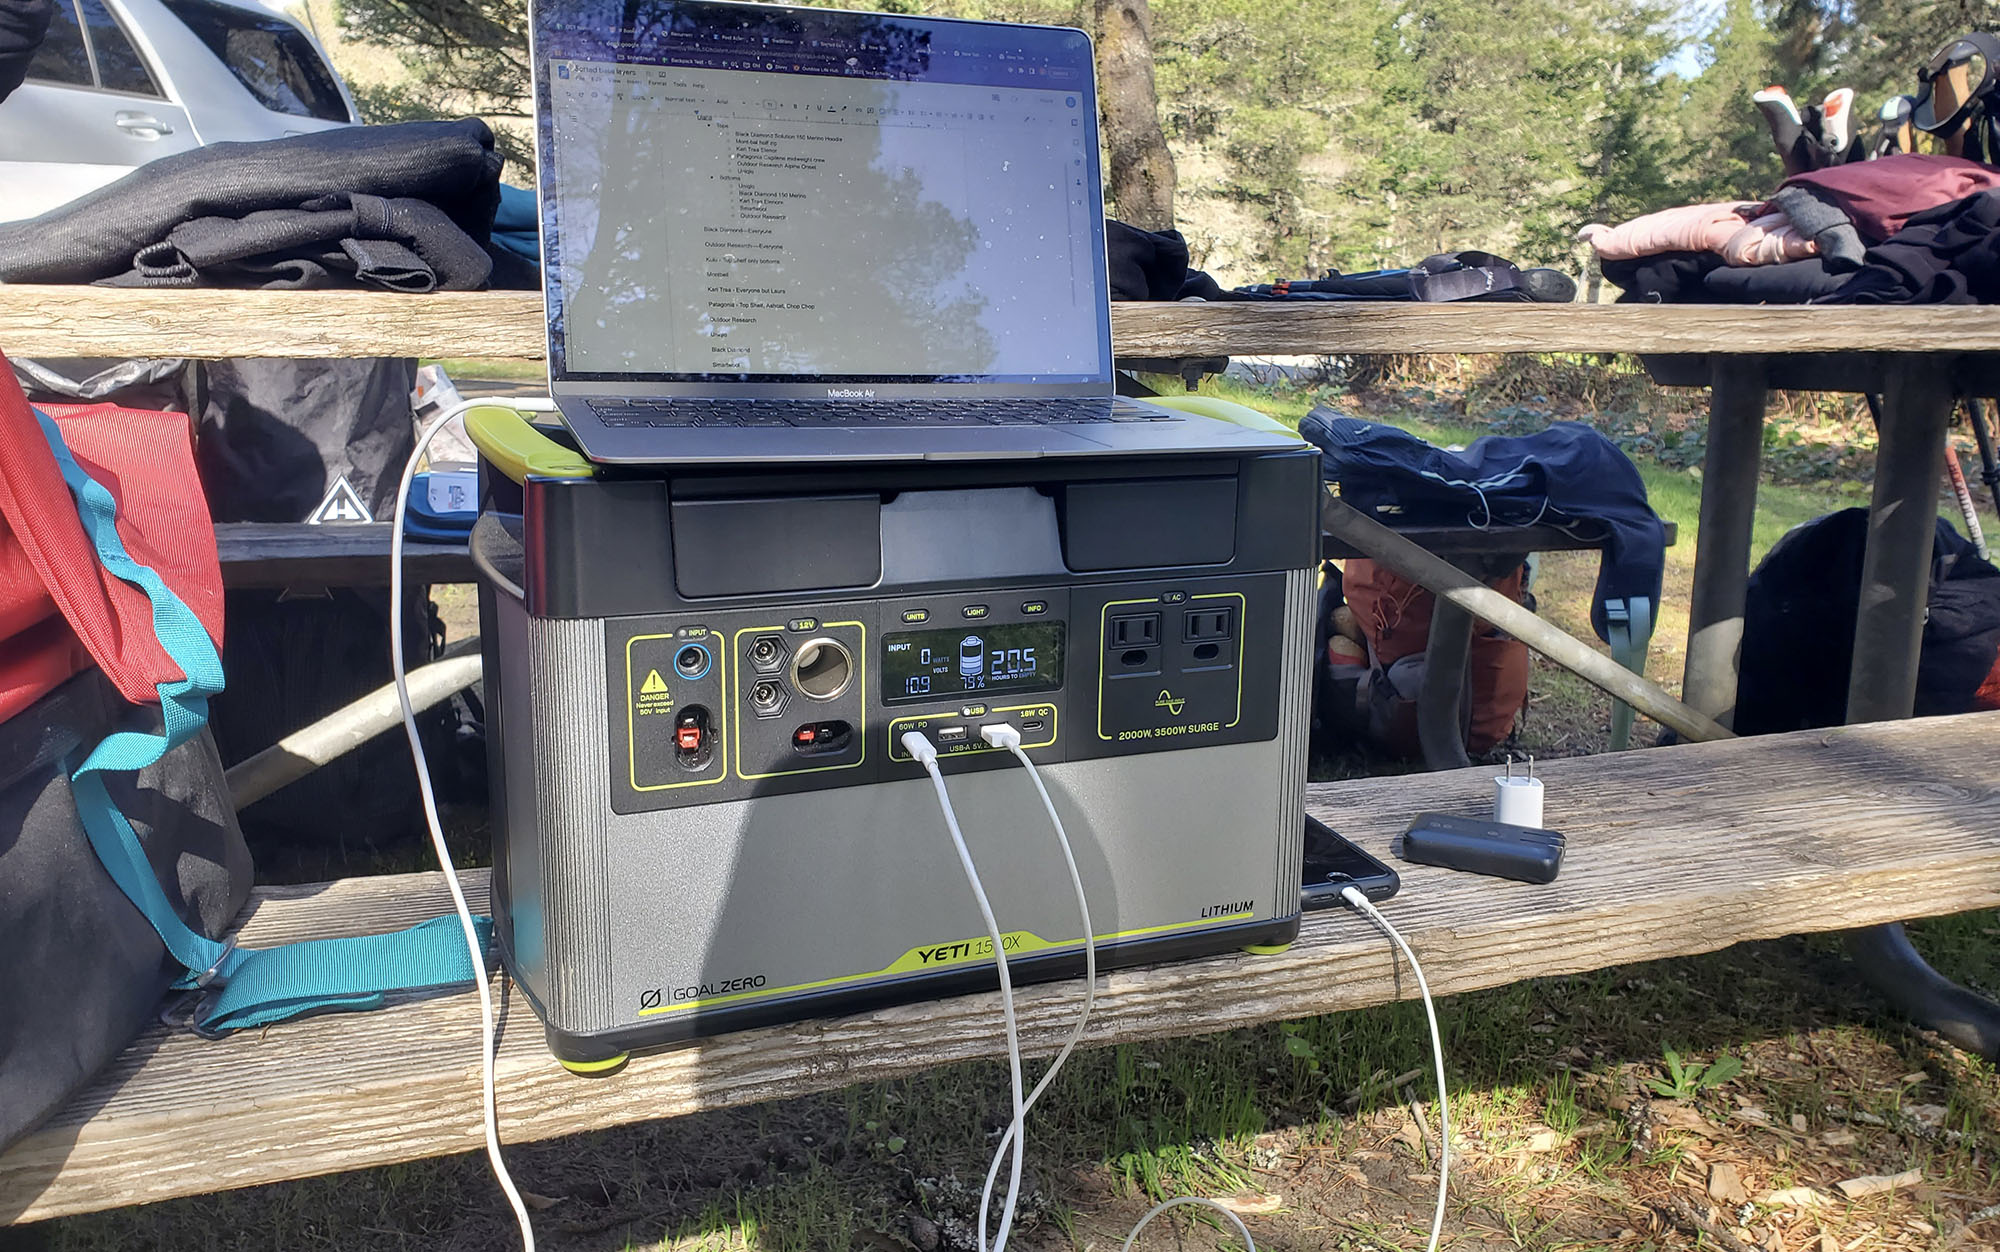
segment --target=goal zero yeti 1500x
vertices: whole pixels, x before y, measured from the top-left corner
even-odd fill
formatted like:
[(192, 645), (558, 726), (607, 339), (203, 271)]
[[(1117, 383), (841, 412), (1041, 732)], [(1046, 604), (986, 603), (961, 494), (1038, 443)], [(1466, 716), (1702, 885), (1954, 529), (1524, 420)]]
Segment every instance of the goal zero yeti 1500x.
[(913, 728), (933, 741), (1020, 980), (1079, 974), (1083, 936), (1059, 850), (1024, 770), (980, 740), (980, 726), (1008, 721), (1041, 771), (1073, 842), (1106, 967), (1290, 942), (1298, 925), (1320, 467), (1311, 448), (1218, 456), (766, 472), (595, 471), (503, 410), (481, 410), (470, 423), (484, 451), (484, 510), (471, 544), (480, 569), (494, 841), (493, 906), (505, 963), (546, 1022), (551, 1050), (574, 1069), (613, 1065), (625, 1051), (749, 1026), (994, 986), (993, 956), (927, 778), (899, 741)]

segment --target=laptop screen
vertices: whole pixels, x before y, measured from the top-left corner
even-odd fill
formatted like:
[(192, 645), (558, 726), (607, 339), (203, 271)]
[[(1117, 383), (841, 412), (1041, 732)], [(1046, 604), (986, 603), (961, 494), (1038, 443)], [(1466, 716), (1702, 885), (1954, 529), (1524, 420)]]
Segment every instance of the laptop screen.
[(569, 381), (1082, 383), (1108, 380), (1111, 366), (1090, 42), (1079, 31), (748, 5), (601, 0), (541, 0), (535, 7), (544, 259), (554, 377)]

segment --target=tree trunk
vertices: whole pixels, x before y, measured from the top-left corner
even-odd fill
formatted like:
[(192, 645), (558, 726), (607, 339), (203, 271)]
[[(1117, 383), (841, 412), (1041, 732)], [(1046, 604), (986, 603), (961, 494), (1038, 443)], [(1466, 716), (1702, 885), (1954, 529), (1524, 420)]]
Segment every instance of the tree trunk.
[(1177, 183), (1173, 160), (1158, 119), (1151, 46), (1151, 16), (1147, 0), (1094, 0), (1102, 119), (1109, 160), (1109, 196), (1118, 219), (1147, 230), (1166, 230), (1174, 226), (1173, 201)]

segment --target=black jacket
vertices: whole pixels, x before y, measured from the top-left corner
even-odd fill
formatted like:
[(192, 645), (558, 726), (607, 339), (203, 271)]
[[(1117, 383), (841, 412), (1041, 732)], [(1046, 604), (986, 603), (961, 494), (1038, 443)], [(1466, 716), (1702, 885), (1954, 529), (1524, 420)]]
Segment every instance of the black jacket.
[(1413, 524), (1468, 525), (1483, 529), (1542, 524), (1603, 541), (1603, 555), (1590, 618), (1600, 638), (1609, 639), (1605, 602), (1637, 598), (1649, 599), (1657, 618), (1664, 568), (1665, 528), (1648, 503), (1644, 483), (1630, 460), (1600, 432), (1582, 423), (1560, 422), (1531, 436), (1484, 436), (1459, 453), (1439, 449), (1396, 427), (1348, 417), (1322, 405), (1300, 422), (1300, 434), (1323, 450), (1323, 476), (1340, 486), (1342, 499), (1366, 514)]
[[(0, 282), (89, 283), (146, 273), (139, 265), (172, 266), (188, 260), (188, 249), (163, 259), (156, 247), (174, 239), (177, 229), (201, 221), (199, 253), (211, 253), (240, 271), (220, 281), (244, 281), (240, 270), (252, 257), (241, 243), (273, 224), (263, 217), (237, 231), (226, 228), (228, 222), (250, 223), (256, 214), (288, 210), (285, 229), (270, 236), (276, 258), (294, 257), (309, 229), (298, 212), (330, 207), (331, 198), (342, 197), (350, 210), (356, 197), (422, 201), (435, 208), (424, 223), (434, 246), (408, 247), (412, 236), (392, 230), (363, 235), (360, 242), (402, 242), (410, 252), (462, 252), (456, 240), (437, 243), (438, 227), (462, 232), (471, 246), (487, 251), (499, 193), (500, 157), (485, 122), (469, 120), (346, 127), (262, 142), (214, 144), (158, 159), (112, 183), (30, 221), (0, 225)], [(376, 254), (356, 263), (356, 271), (383, 260)]]
[(35, 53), (45, 38), (53, 13), (52, 0), (0, 0), (0, 101), (22, 84)]

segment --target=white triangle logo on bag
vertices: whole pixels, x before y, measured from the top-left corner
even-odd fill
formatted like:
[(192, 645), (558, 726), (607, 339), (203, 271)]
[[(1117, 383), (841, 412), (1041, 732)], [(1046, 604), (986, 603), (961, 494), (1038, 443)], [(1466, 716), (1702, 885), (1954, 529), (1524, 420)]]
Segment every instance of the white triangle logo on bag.
[(343, 474), (334, 483), (322, 501), (306, 520), (308, 524), (345, 523), (371, 523), (373, 518)]

